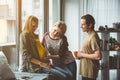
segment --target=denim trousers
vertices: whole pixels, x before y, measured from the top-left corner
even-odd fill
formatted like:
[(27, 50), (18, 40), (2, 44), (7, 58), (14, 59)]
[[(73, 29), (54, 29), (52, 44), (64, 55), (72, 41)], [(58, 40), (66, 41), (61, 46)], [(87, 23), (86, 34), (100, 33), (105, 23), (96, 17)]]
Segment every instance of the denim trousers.
[(50, 69), (44, 68), (42, 70), (43, 73), (46, 73), (50, 74), (49, 77), (49, 79), (47, 80), (70, 80), (69, 77), (69, 76), (68, 72), (64, 71), (62, 68), (58, 67), (54, 67)]
[(76, 80), (76, 72), (77, 66), (76, 65), (76, 61), (73, 62), (68, 64), (62, 64), (55, 66), (50, 69), (43, 68), (42, 71), (42, 72), (52, 74), (48, 77), (50, 77), (50, 80)]
[(68, 64), (62, 64), (58, 66), (68, 73), (69, 79), (70, 80), (76, 80), (76, 72), (77, 70), (76, 61), (74, 61)]
[(82, 80), (96, 80), (96, 78), (91, 78), (83, 77), (82, 75)]
[(77, 75), (76, 77), (77, 71), (77, 65), (75, 60), (74, 62), (67, 64), (67, 68), (72, 72), (72, 80), (76, 80)]

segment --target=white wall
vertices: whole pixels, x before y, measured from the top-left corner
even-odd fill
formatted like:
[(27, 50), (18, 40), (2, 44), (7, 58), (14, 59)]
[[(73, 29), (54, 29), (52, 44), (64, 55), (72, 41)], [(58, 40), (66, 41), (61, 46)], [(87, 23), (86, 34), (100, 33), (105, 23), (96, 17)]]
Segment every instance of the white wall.
[(78, 50), (79, 48), (79, 31), (80, 27), (79, 26), (80, 22), (79, 24), (79, 0), (64, 0), (64, 5), (65, 3), (64, 8), (64, 14), (63, 12), (64, 16), (64, 20), (67, 25), (67, 30), (66, 35), (68, 39), (69, 45), (70, 50), (75, 51), (73, 50)]
[[(80, 28), (80, 24), (79, 9), (79, 0), (63, 0), (64, 2), (63, 6), (64, 6), (63, 10), (64, 8), (63, 12), (64, 16), (64, 20), (67, 25), (67, 30), (66, 34), (69, 44), (69, 49), (72, 51), (78, 50), (80, 45), (80, 40), (79, 42), (80, 37), (79, 34)], [(81, 80), (79, 78), (79, 61), (77, 61), (77, 80)]]

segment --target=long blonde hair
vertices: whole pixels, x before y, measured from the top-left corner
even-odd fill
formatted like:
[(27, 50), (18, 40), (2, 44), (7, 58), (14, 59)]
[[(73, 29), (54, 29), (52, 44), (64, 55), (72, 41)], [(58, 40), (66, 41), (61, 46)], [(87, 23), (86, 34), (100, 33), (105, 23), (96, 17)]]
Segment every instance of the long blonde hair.
[(38, 22), (38, 18), (34, 16), (29, 16), (27, 20), (26, 21), (23, 31), (28, 33), (32, 33), (31, 32), (32, 27), (36, 25)]

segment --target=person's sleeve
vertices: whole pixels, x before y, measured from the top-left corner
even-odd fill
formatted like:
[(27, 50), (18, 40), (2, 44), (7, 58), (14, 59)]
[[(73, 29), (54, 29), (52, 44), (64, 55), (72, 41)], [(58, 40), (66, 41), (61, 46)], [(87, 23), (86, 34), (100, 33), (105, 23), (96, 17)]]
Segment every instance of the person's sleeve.
[(93, 51), (95, 51), (99, 49), (100, 49), (100, 41), (98, 37), (96, 36), (92, 38), (91, 43), (91, 47)]
[(65, 35), (63, 38), (63, 41), (61, 45), (60, 52), (59, 50), (60, 54), (59, 52), (60, 57), (64, 55), (66, 52), (67, 50), (68, 52), (68, 44), (69, 46), (67, 39)]
[(45, 38), (49, 33), (50, 32), (46, 32), (43, 36), (42, 41), (41, 39), (41, 43), (44, 47), (45, 45), (44, 46), (45, 43)]
[(32, 52), (28, 49), (30, 49), (29, 43), (30, 45), (30, 40), (29, 35), (25, 34), (26, 35), (21, 35), (21, 43), (20, 44), (22, 48), (22, 57), (23, 61), (30, 61), (32, 57)]

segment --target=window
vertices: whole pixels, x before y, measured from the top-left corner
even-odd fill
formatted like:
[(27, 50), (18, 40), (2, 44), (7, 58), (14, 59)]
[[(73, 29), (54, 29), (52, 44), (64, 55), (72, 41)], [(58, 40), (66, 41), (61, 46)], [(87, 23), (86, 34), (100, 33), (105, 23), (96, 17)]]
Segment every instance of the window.
[(15, 65), (16, 61), (17, 63), (16, 52), (16, 28), (17, 30), (16, 21), (17, 21), (16, 16), (16, 0), (0, 0), (0, 25), (1, 23), (0, 30), (0, 49), (6, 56), (8, 60), (8, 63), (11, 65)]
[[(49, 29), (50, 31), (56, 21), (60, 20), (60, 14), (61, 16), (60, 11), (60, 4), (61, 0), (49, 0)], [(53, 4), (54, 4), (54, 5), (53, 6)]]
[[(59, 9), (58, 5), (60, 0), (21, 0), (0, 0), (0, 25), (1, 23), (0, 30), (0, 50), (4, 51), (5, 54), (8, 59), (9, 64), (14, 68), (16, 64), (17, 66), (19, 61), (18, 59), (19, 55), (19, 35), (21, 31), (17, 29), (23, 29), (25, 24), (25, 22), (28, 17), (28, 16), (32, 15), (36, 16), (39, 20), (38, 30), (37, 28), (36, 33), (39, 34), (40, 39), (41, 39), (44, 33), (44, 32), (49, 31), (49, 27), (53, 25), (53, 23), (57, 20), (59, 20)], [(53, 1), (56, 5), (53, 6)], [(52, 9), (55, 8), (57, 9)], [(54, 11), (54, 15), (53, 13)], [(19, 9), (16, 9), (17, 8)]]
[(25, 22), (28, 17), (28, 16), (32, 15), (36, 16), (39, 20), (39, 23), (38, 28), (36, 32), (38, 35), (39, 33), (39, 37), (41, 37), (44, 32), (44, 30), (43, 23), (44, 21), (43, 17), (44, 19), (43, 15), (44, 17), (43, 12), (44, 6), (43, 2), (44, 4), (44, 0), (22, 0), (22, 30), (24, 28)]
[(16, 0), (0, 0), (0, 22), (1, 26), (0, 29), (1, 27), (0, 32), (0, 46), (13, 45), (14, 44), (15, 46), (16, 38), (16, 34), (15, 36), (16, 32), (16, 24), (15, 26), (16, 20), (16, 7), (15, 3), (16, 5)]
[(28, 16), (33, 15), (39, 18), (39, 23), (38, 30), (35, 32), (39, 34), (40, 39), (41, 39), (44, 33), (45, 32), (50, 30), (54, 23), (55, 22), (59, 20), (60, 20), (60, 0), (23, 0), (22, 3), (22, 29), (23, 29), (25, 22)]

